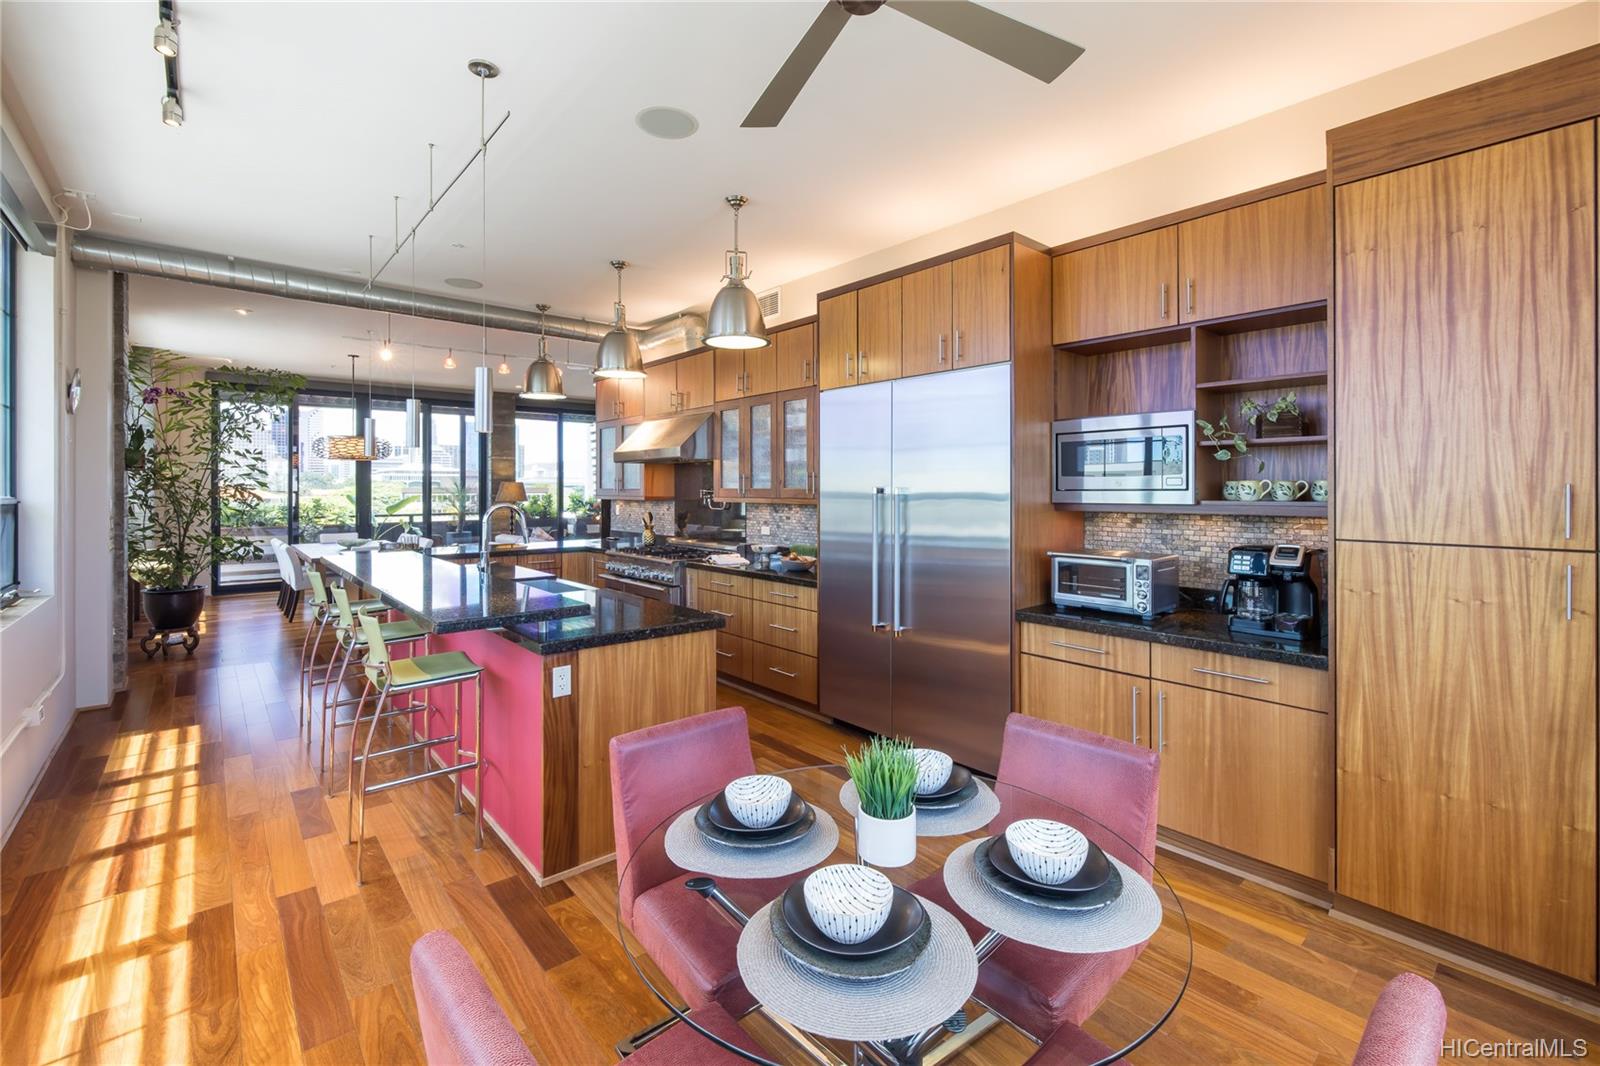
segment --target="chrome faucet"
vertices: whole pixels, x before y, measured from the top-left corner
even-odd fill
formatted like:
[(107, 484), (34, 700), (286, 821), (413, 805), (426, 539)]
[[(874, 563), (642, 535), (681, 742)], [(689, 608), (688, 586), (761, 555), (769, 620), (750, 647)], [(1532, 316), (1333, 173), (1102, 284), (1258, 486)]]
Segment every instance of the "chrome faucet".
[(525, 512), (516, 504), (508, 502), (501, 502), (493, 505), (484, 512), (480, 519), (480, 576), (487, 576), (493, 535), (490, 526), (490, 518), (496, 512), (502, 509), (508, 510), (516, 516), (523, 542), (528, 541), (528, 526)]

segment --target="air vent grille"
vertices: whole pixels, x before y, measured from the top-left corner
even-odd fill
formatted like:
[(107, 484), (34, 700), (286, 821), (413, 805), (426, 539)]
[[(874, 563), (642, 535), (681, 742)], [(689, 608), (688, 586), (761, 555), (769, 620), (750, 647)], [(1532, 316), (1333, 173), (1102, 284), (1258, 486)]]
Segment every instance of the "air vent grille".
[(758, 294), (757, 298), (763, 318), (771, 318), (778, 315), (781, 311), (781, 288), (776, 287)]

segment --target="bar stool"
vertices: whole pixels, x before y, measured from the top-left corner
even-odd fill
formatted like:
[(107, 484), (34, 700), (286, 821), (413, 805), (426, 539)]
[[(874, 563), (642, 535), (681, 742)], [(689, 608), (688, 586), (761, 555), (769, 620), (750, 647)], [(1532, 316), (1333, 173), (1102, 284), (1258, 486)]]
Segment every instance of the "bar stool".
[[(335, 606), (334, 622), (337, 646), (329, 661), (323, 684), (322, 725), (322, 746), (319, 766), (326, 774), (328, 796), (334, 795), (334, 780), (329, 764), (332, 760), (334, 739), (338, 728), (347, 725), (354, 726), (361, 716), (360, 710), (372, 688), (370, 678), (358, 697), (333, 698), (333, 693), (343, 686), (351, 661), (358, 650), (370, 655), (366, 630), (357, 624), (358, 620), (371, 618), (385, 641), (412, 644), (425, 638), (428, 633), (414, 621), (380, 622), (367, 613), (357, 613), (353, 610), (347, 589), (336, 585), (331, 591)], [(356, 705), (356, 713), (353, 718), (342, 721), (338, 719), (338, 707)], [(339, 662), (338, 677), (334, 677), (334, 662)]]
[[(300, 668), (299, 706), (302, 728), (306, 731), (308, 748), (313, 740), (312, 721), (312, 705), (315, 686), (314, 673), (317, 667), (329, 665), (318, 660), (317, 654), (329, 620), (334, 616), (335, 608), (328, 595), (322, 575), (313, 563), (308, 561), (302, 566), (311, 595), (312, 612), (303, 641)], [(380, 612), (387, 608), (379, 598), (352, 602), (352, 610), (360, 612)]]
[[(484, 795), (482, 785), (483, 713), (482, 668), (463, 652), (451, 651), (390, 660), (384, 624), (368, 614), (356, 616), (367, 644), (364, 666), (368, 687), (379, 690), (360, 757), (356, 755), (354, 732), (349, 754), (350, 810), (347, 819), (347, 840), (354, 826), (357, 848), (357, 882), (364, 885), (362, 870), (366, 795), (448, 774), (455, 775), (455, 814), (462, 815), (462, 775), (470, 769), (474, 774), (475, 810), (475, 848), (482, 850)], [(454, 728), (450, 736), (414, 741), (373, 753), (372, 746), (380, 718), (417, 713), (416, 704), (384, 711), (391, 695), (414, 693), (447, 685), (455, 687)], [(410, 753), (454, 743), (454, 760), (451, 764), (368, 785), (367, 774), (372, 758)], [(461, 747), (462, 685), (473, 680), (476, 694), (474, 751)], [(425, 700), (421, 708), (425, 714), (431, 705)], [(360, 763), (359, 782), (356, 776), (356, 763)], [(358, 705), (356, 724), (360, 723), (360, 709)]]

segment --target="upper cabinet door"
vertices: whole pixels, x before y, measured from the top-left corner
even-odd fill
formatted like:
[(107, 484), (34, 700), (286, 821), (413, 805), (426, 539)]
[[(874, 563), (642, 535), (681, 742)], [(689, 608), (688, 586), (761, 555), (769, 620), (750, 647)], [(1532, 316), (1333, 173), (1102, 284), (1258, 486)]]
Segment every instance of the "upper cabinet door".
[[(620, 489), (619, 469), (614, 459), (614, 452), (620, 440), (620, 426), (613, 424), (599, 426), (597, 430), (597, 446), (596, 450), (598, 471), (597, 476), (598, 491), (601, 496), (610, 497)], [(599, 379), (603, 382), (607, 379)]]
[(856, 362), (858, 347), (858, 291), (854, 290), (818, 302), (818, 361), (817, 374), (820, 387), (826, 389), (857, 384)]
[(857, 383), (890, 380), (900, 376), (902, 355), (902, 279), (894, 278), (859, 290), (858, 324)]
[(714, 355), (714, 396), (717, 403), (735, 399), (742, 395), (744, 377), (745, 353), (737, 349), (716, 349)]
[(643, 415), (647, 418), (658, 418), (672, 414), (676, 410), (678, 395), (678, 364), (674, 362), (646, 366), (643, 393)]
[(709, 350), (677, 360), (677, 395), (676, 410), (680, 411), (710, 407), (714, 402), (714, 357), (716, 353)]
[(745, 497), (750, 498), (774, 498), (778, 496), (778, 453), (776, 396), (769, 394), (763, 397), (746, 400), (744, 406), (748, 442), (745, 451)]
[(622, 417), (617, 409), (617, 399), (619, 379), (609, 378), (594, 378), (595, 404), (595, 416), (597, 421), (605, 421)]
[(1594, 550), (1595, 542), (1596, 183), (1594, 125), (1584, 122), (1341, 186), (1336, 193), (1337, 476), (1333, 489), (1340, 538), (1421, 543)]
[(747, 350), (744, 354), (744, 394), (752, 396), (770, 393), (777, 389), (776, 378), (776, 361), (777, 349), (775, 340), (765, 347)]
[(1008, 361), (1011, 354), (1011, 247), (1007, 245), (957, 259), (951, 264), (952, 288), (953, 366), (960, 367)]
[(902, 375), (909, 376), (949, 369), (952, 365), (952, 265), (947, 262), (906, 275), (902, 280), (903, 325)]
[(777, 428), (778, 439), (776, 451), (779, 468), (778, 496), (791, 499), (814, 499), (816, 494), (817, 390), (805, 388), (778, 394)]
[(740, 498), (744, 495), (745, 477), (745, 460), (748, 444), (744, 406), (739, 400), (719, 405), (715, 413), (716, 436), (714, 469), (715, 495), (717, 499)]
[(1182, 288), (1179, 302), (1179, 321), (1186, 322), (1225, 317), (1326, 299), (1329, 292), (1328, 210), (1326, 185), (1317, 186), (1211, 214), (1180, 224), (1178, 239)]
[(1053, 342), (1058, 344), (1154, 329), (1178, 324), (1177, 271), (1177, 226), (1168, 227), (1057, 256), (1053, 262)]
[(644, 392), (645, 380), (637, 378), (629, 379), (612, 379), (615, 384), (615, 390), (613, 394), (615, 411), (610, 417), (636, 419), (642, 417), (644, 408)]
[(816, 325), (812, 322), (805, 325), (783, 330), (774, 334), (775, 364), (775, 378), (773, 388), (780, 391), (817, 385), (816, 372)]

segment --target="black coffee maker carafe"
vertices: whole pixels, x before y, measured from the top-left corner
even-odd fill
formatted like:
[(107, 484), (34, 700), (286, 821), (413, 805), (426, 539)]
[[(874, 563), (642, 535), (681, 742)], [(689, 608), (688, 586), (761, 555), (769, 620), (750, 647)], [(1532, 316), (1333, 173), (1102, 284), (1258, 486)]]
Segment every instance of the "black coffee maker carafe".
[(1239, 546), (1229, 552), (1228, 577), (1219, 594), (1219, 608), (1229, 615), (1229, 630), (1233, 632), (1295, 642), (1319, 639), (1321, 631), (1320, 585), (1322, 552), (1291, 544)]

